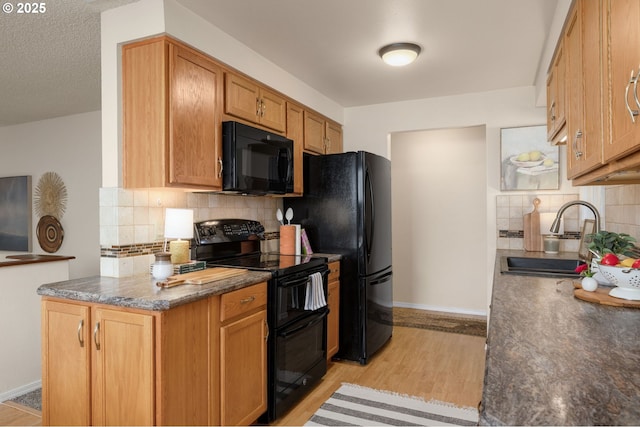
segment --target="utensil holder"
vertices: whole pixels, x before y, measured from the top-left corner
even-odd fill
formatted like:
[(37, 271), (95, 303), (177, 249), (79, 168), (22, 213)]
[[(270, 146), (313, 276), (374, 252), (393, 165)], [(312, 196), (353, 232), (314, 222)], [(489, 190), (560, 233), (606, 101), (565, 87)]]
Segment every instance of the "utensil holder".
[(280, 246), (279, 253), (286, 255), (296, 255), (296, 227), (293, 225), (286, 225), (284, 226), (280, 226)]

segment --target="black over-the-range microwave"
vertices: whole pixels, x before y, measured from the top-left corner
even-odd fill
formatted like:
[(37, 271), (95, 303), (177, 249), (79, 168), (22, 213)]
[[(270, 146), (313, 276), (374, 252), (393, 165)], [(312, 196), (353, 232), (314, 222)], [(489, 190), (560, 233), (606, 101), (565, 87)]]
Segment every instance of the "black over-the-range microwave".
[(223, 125), (223, 190), (251, 194), (283, 194), (293, 192), (293, 141), (280, 135), (233, 121), (225, 121)]

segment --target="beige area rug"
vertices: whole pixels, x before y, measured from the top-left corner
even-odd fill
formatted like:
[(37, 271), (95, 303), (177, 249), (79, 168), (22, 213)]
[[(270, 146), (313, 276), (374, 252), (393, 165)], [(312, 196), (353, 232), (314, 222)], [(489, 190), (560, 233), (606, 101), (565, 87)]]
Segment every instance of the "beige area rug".
[(487, 323), (486, 318), (482, 316), (462, 315), (407, 308), (393, 307), (393, 322), (395, 326), (400, 326), (427, 329), (445, 332), (486, 337), (487, 329)]
[(384, 425), (407, 426), (439, 426), (443, 425), (466, 426), (476, 426), (479, 418), (477, 409), (457, 407), (451, 404), (437, 401), (426, 401), (418, 397), (408, 396), (386, 391), (372, 389), (358, 385), (343, 383), (339, 389), (321, 406), (304, 426), (363, 426)]

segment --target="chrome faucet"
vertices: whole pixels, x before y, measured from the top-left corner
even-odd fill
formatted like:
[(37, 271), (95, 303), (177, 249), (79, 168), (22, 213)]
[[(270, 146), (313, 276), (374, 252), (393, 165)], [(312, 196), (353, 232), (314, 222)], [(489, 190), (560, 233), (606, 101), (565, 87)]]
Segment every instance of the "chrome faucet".
[(576, 205), (582, 205), (590, 209), (594, 215), (595, 219), (595, 228), (594, 232), (597, 233), (601, 231), (601, 223), (600, 214), (595, 206), (588, 202), (579, 200), (576, 200), (565, 203), (558, 211), (556, 217), (553, 222), (550, 229), (551, 233), (558, 233), (560, 226), (560, 221), (561, 217), (566, 209), (571, 206)]

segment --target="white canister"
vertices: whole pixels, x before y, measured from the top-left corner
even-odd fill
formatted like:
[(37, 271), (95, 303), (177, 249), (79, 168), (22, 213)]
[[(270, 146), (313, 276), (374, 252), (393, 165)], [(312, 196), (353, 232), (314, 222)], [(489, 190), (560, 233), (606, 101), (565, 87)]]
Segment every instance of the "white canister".
[(165, 252), (159, 252), (155, 254), (155, 261), (152, 265), (152, 276), (157, 280), (164, 280), (173, 274), (173, 266), (171, 262), (171, 253)]

